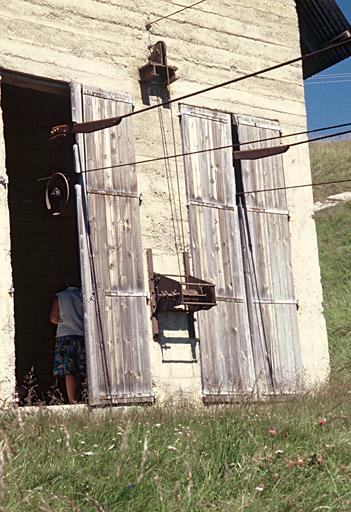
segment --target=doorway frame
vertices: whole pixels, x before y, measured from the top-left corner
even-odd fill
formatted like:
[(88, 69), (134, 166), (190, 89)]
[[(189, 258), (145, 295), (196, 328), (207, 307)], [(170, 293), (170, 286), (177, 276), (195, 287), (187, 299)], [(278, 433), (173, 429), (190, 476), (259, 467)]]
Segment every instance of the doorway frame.
[[(4, 263), (4, 272), (3, 276), (6, 299), (4, 305), (7, 314), (3, 319), (0, 310), (0, 331), (6, 333), (7, 342), (3, 349), (4, 353), (0, 360), (0, 370), (6, 377), (0, 380), (0, 404), (10, 407), (19, 405), (19, 399), (17, 388), (16, 369), (17, 365), (15, 340), (16, 332), (16, 323), (14, 303), (14, 297), (12, 249), (10, 222), (10, 208), (8, 194), (8, 186), (9, 177), (6, 162), (6, 151), (3, 120), (1, 115), (0, 124), (0, 161), (2, 165), (2, 174), (0, 170), (0, 203), (4, 205), (4, 212), (1, 229), (5, 234), (1, 233), (1, 237), (7, 257)], [(70, 86), (68, 82), (7, 69), (8, 68), (0, 68), (0, 89), (2, 84), (31, 90), (39, 92), (67, 97), (70, 109), (72, 112)], [(77, 231), (77, 243), (78, 259), (80, 262), (79, 249), (78, 220), (76, 212), (74, 223)], [(0, 101), (0, 108), (1, 114), (3, 110)], [(74, 166), (71, 173), (76, 173)], [(1, 195), (5, 196), (2, 202)], [(73, 147), (72, 149), (72, 161), (73, 159)], [(76, 211), (76, 203), (74, 206)], [(3, 259), (1, 253), (0, 258)]]

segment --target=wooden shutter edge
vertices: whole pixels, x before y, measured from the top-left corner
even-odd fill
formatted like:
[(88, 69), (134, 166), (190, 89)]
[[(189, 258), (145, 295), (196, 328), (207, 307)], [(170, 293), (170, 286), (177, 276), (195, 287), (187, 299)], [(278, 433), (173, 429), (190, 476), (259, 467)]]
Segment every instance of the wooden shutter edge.
[(85, 85), (82, 85), (82, 91), (83, 95), (87, 95), (101, 98), (120, 102), (130, 104), (134, 107), (135, 103), (134, 99), (132, 95), (126, 92), (108, 92), (103, 89), (97, 87), (93, 87)]
[[(186, 116), (193, 117), (197, 117), (224, 123), (232, 125), (232, 121), (231, 114), (212, 109), (216, 114), (217, 117), (211, 117), (208, 113), (208, 109), (183, 104), (179, 104), (179, 113), (181, 133), (182, 135), (183, 148), (187, 150), (185, 142), (185, 123), (182, 122), (182, 118)], [(202, 399), (204, 404), (217, 403), (229, 403), (237, 400), (241, 400), (246, 396), (251, 397), (256, 389), (255, 380), (252, 385), (252, 389), (248, 392), (236, 392), (228, 394), (213, 394), (208, 388), (203, 371), (201, 371), (202, 391)], [(193, 227), (190, 218), (190, 212), (191, 206), (197, 206), (193, 200), (189, 201), (189, 179), (187, 170), (186, 156), (184, 156), (184, 166), (186, 193), (188, 199), (189, 219), (190, 245), (192, 252), (194, 246), (192, 233)], [(219, 298), (219, 302), (234, 302), (246, 304), (246, 299), (235, 297), (226, 297), (224, 296)], [(207, 206), (217, 208), (219, 211), (218, 205), (209, 204), (201, 206)], [(199, 336), (201, 340), (201, 328), (198, 324)], [(237, 211), (236, 203), (234, 207), (228, 209)], [(251, 351), (252, 364), (253, 364), (252, 353), (252, 348)], [(222, 119), (217, 119), (219, 114)], [(234, 178), (234, 166), (233, 168), (233, 180)], [(252, 346), (250, 343), (248, 349)], [(201, 359), (204, 357), (200, 354)], [(246, 293), (244, 287), (243, 291)], [(254, 367), (253, 372), (254, 375)]]
[(250, 116), (242, 114), (232, 114), (232, 121), (235, 126), (244, 125), (254, 127), (280, 131), (281, 129), (279, 120), (272, 120), (259, 117)]
[[(140, 356), (136, 355), (139, 361), (139, 365), (138, 369), (141, 373), (143, 384), (140, 391), (131, 390), (132, 396), (125, 393), (128, 388), (127, 380), (123, 386), (115, 388), (116, 381), (112, 386), (111, 392), (106, 393), (100, 382), (99, 386), (95, 395), (95, 400), (90, 400), (90, 405), (121, 405), (149, 403), (154, 403), (154, 395), (152, 387), (151, 364), (150, 357), (149, 332), (146, 309), (145, 310), (145, 322), (143, 330), (145, 335), (141, 336), (143, 340), (143, 352), (140, 346), (137, 350)], [(131, 95), (122, 93), (109, 93), (101, 89), (82, 86), (82, 100), (83, 116), (85, 112), (85, 103), (86, 99), (92, 96), (97, 98), (103, 102), (108, 101), (119, 103), (122, 109), (131, 111), (134, 103)], [(121, 190), (114, 189), (110, 191), (91, 188), (84, 188), (88, 198), (95, 194), (100, 194), (110, 196), (121, 196), (121, 198), (131, 198), (133, 203), (136, 199), (140, 204), (140, 195), (136, 192), (132, 191), (128, 192)], [(113, 289), (104, 290), (105, 296), (110, 298), (135, 297), (145, 297), (146, 293), (144, 289), (146, 285), (143, 278), (143, 291), (137, 290), (126, 293)], [(83, 137), (83, 142), (86, 152), (88, 147), (84, 134)], [(115, 376), (112, 364), (111, 375)], [(145, 366), (147, 366), (149, 371), (145, 372)], [(100, 350), (97, 345), (96, 350)], [(89, 182), (87, 179), (84, 183)], [(85, 179), (85, 175), (81, 178)]]
[[(92, 299), (93, 295), (93, 289), (90, 272), (89, 248), (86, 237), (85, 215), (84, 212), (82, 187), (79, 183), (75, 185), (76, 197), (77, 219), (79, 237), (78, 241), (80, 254), (80, 260), (81, 278), (83, 299), (84, 311), (84, 335), (86, 350), (86, 364), (88, 393), (89, 405), (95, 405), (97, 401), (94, 391), (97, 387), (97, 375), (90, 373), (90, 368), (98, 365), (93, 362), (97, 359), (96, 348), (94, 341), (96, 338), (96, 333), (94, 327), (94, 320), (96, 316), (95, 303)], [(75, 145), (75, 158), (77, 159), (78, 148)]]
[(255, 401), (257, 400), (257, 394), (254, 390), (254, 392), (235, 393), (231, 394), (224, 393), (212, 394), (208, 393), (203, 395), (202, 400), (204, 405), (227, 404), (241, 403), (245, 400), (250, 401), (250, 400)]
[[(228, 117), (232, 114), (218, 110), (214, 109), (210, 109), (206, 107), (201, 107), (185, 104), (179, 104), (179, 116), (188, 115), (188, 116), (202, 118), (208, 120), (212, 120), (218, 122), (223, 122), (224, 124), (228, 124)], [(217, 115), (213, 117), (207, 113), (212, 112)]]

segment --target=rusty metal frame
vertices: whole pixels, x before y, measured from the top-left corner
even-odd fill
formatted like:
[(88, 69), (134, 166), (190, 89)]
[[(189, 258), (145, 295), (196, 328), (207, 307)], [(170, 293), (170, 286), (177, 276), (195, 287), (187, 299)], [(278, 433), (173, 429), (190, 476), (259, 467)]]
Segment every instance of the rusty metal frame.
[(159, 41), (149, 47), (151, 51), (147, 64), (139, 68), (139, 72), (140, 82), (145, 82), (156, 81), (162, 85), (166, 86), (177, 80), (178, 78), (176, 74), (177, 67), (168, 65), (167, 60), (167, 49), (165, 41)]
[(155, 273), (153, 264), (152, 249), (147, 249), (147, 263), (150, 292), (150, 304), (153, 336), (156, 340), (159, 337), (160, 331), (159, 327), (158, 314), (165, 311), (179, 310), (186, 311), (188, 318), (188, 329), (190, 338), (195, 338), (194, 312), (201, 310), (208, 310), (216, 305), (215, 284), (200, 279), (190, 274), (190, 268), (189, 253), (183, 252), (183, 258), (185, 275), (170, 275)]

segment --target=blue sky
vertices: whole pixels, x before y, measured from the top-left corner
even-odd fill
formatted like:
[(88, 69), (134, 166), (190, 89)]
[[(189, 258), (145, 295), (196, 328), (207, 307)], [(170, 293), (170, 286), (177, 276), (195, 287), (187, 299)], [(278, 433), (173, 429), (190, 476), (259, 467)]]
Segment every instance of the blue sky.
[[(351, 57), (317, 75), (311, 80), (305, 81), (305, 90), (308, 118), (308, 125), (310, 129), (351, 121)], [(347, 18), (351, 23), (351, 0), (337, 0), (337, 2)], [(329, 78), (323, 78), (328, 74)]]

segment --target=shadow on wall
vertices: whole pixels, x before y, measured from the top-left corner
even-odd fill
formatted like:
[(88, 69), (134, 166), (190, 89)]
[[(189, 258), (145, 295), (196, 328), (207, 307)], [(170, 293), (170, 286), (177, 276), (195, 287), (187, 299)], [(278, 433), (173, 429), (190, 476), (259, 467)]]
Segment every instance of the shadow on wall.
[[(157, 103), (163, 103), (168, 102), (170, 98), (168, 89), (160, 84), (156, 81), (152, 81), (148, 82), (140, 82), (140, 86), (142, 101), (143, 104), (149, 106), (153, 105)], [(165, 105), (164, 108), (170, 108), (169, 105)]]
[(189, 330), (188, 317), (186, 312), (182, 310), (176, 310), (172, 311), (167, 311), (158, 314), (159, 328), (159, 335), (156, 341), (159, 343), (162, 353), (162, 363), (197, 363), (197, 347), (198, 339), (189, 337)]

